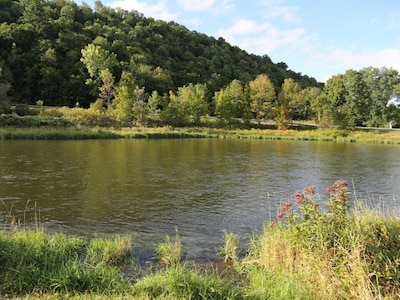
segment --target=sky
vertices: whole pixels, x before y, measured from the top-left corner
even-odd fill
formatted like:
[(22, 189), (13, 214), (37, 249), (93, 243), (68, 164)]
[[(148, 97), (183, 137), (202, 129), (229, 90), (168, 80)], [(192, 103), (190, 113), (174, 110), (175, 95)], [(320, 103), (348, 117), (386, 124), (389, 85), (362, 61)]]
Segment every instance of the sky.
[[(173, 21), (193, 30), (216, 38), (223, 37), (227, 42), (244, 50), (249, 53), (259, 55), (268, 55), (274, 63), (285, 62), (291, 70), (316, 78), (321, 83), (335, 75), (341, 74), (350, 69), (358, 70), (368, 67), (385, 67), (400, 70), (400, 0), (338, 0), (334, 1), (314, 0), (101, 0), (102, 5), (114, 8), (122, 8), (129, 11), (136, 10), (148, 17), (152, 17), (157, 20)], [(83, 1), (93, 7), (94, 0)], [(75, 0), (79, 4), (83, 3), (79, 0)]]

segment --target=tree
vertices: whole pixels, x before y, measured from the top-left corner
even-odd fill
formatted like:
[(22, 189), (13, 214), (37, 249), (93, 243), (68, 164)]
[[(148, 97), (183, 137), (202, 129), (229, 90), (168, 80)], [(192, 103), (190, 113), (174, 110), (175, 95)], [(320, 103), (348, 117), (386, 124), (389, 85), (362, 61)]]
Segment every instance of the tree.
[(298, 117), (300, 114), (300, 112), (304, 105), (304, 101), (302, 90), (300, 84), (290, 78), (284, 80), (276, 102), (274, 108), (274, 119), (277, 124), (279, 129), (286, 129), (290, 121), (293, 120), (294, 116)]
[(384, 68), (376, 68), (371, 67), (360, 70), (366, 85), (370, 88), (370, 105), (367, 109), (367, 119), (365, 123), (368, 126), (375, 126), (382, 127), (387, 126), (391, 119), (392, 112), (393, 108), (389, 108), (389, 104), (391, 100), (395, 99), (396, 95), (395, 90), (396, 85), (399, 84), (399, 74), (397, 70)]
[(243, 112), (244, 101), (244, 97), (243, 88), (239, 80), (233, 80), (227, 88), (223, 89), (215, 94), (216, 107), (215, 108), (215, 113), (220, 119), (224, 121), (229, 122), (234, 118), (242, 116)]
[(197, 84), (190, 84), (186, 86), (178, 88), (178, 92), (175, 101), (181, 105), (184, 111), (187, 115), (192, 117), (195, 124), (200, 124), (200, 117), (208, 114), (208, 104), (206, 99), (207, 91), (207, 86), (204, 84)]
[(138, 125), (144, 125), (148, 115), (149, 109), (148, 103), (146, 101), (146, 96), (144, 88), (140, 88), (142, 89), (136, 89), (135, 91), (136, 99), (133, 104), (132, 111), (133, 109), (133, 115)]
[(101, 83), (101, 72), (107, 68), (112, 74), (111, 70), (118, 64), (115, 54), (108, 51), (97, 45), (89, 44), (81, 51), (82, 55), (81, 61), (87, 69), (91, 79), (85, 83), (93, 87), (93, 93), (96, 94)]
[(302, 115), (304, 120), (308, 120), (313, 119), (318, 123), (321, 121), (322, 117), (323, 110), (319, 110), (318, 105), (316, 106), (318, 102), (319, 97), (322, 93), (322, 89), (315, 87), (308, 87), (304, 89), (303, 90), (303, 96), (304, 104), (303, 111), (299, 114)]
[(352, 129), (356, 126), (366, 124), (368, 117), (367, 115), (371, 105), (370, 89), (369, 88), (363, 79), (361, 72), (353, 70), (349, 70), (344, 74), (340, 74), (329, 79), (324, 89), (324, 93), (326, 93), (326, 98), (329, 104), (329, 108), (334, 124), (347, 129)]
[(272, 115), (272, 110), (273, 102), (275, 101), (276, 95), (274, 87), (271, 81), (267, 75), (261, 74), (256, 77), (253, 81), (249, 82), (249, 93), (251, 104), (251, 110), (255, 116), (258, 121), (265, 118), (270, 118)]
[(98, 100), (109, 110), (111, 109), (111, 103), (114, 97), (114, 78), (109, 69), (108, 68), (101, 70), (100, 76), (102, 83), (102, 84), (99, 89), (99, 96)]
[(116, 87), (115, 94), (115, 98), (112, 105), (113, 107), (113, 114), (117, 120), (122, 124), (126, 124), (130, 122), (133, 118), (133, 111), (132, 109), (134, 101), (135, 101), (137, 86), (133, 77), (131, 73), (127, 71), (123, 72), (120, 80)]

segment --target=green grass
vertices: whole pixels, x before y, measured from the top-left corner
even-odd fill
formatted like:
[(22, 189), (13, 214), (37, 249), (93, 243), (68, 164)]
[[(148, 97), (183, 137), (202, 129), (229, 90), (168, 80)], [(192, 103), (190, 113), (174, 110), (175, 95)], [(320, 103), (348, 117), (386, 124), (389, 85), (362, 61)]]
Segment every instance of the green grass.
[(122, 137), (118, 134), (109, 130), (93, 128), (83, 128), (75, 127), (57, 128), (49, 127), (29, 128), (6, 127), (0, 127), (0, 139), (9, 140), (58, 140), (85, 139), (116, 139)]
[(61, 234), (46, 234), (42, 229), (31, 230), (13, 226), (0, 232), (0, 298), (31, 299), (329, 299), (400, 299), (400, 218), (394, 214), (363, 206), (358, 200), (356, 207), (350, 207), (350, 193), (346, 181), (338, 180), (329, 189), (324, 202), (313, 187), (307, 187), (302, 191), (295, 194), (294, 201), (285, 202), (278, 212), (275, 220), (265, 224), (263, 231), (253, 236), (244, 257), (238, 255), (240, 237), (229, 232), (225, 233), (225, 245), (220, 248), (221, 266), (208, 269), (199, 269), (193, 264), (184, 260), (178, 230), (173, 240), (169, 237), (155, 249), (160, 263), (146, 273), (134, 266), (131, 248), (131, 236), (116, 236), (112, 238), (97, 237), (89, 240)]
[(18, 229), (14, 231), (0, 231), (0, 278), (0, 297), (30, 294), (50, 294), (57, 293), (61, 294), (94, 293), (121, 294), (130, 290), (131, 286), (123, 276), (119, 267), (130, 260), (132, 255), (130, 245), (130, 240), (126, 237), (118, 237), (106, 241), (98, 238), (89, 241), (76, 237), (68, 237), (62, 234), (56, 234), (50, 235), (41, 230)]
[(278, 214), (276, 221), (265, 227), (264, 232), (254, 238), (247, 257), (238, 264), (248, 279), (247, 294), (257, 299), (398, 299), (400, 292), (400, 220), (392, 215), (387, 215), (380, 211), (363, 208), (350, 209), (348, 205), (348, 193), (347, 184), (343, 181), (338, 181), (334, 185), (325, 207), (320, 207), (320, 202), (315, 200), (313, 190), (309, 188), (302, 193), (298, 193), (296, 200), (298, 207), (294, 209), (294, 203), (290, 202), (285, 203)]

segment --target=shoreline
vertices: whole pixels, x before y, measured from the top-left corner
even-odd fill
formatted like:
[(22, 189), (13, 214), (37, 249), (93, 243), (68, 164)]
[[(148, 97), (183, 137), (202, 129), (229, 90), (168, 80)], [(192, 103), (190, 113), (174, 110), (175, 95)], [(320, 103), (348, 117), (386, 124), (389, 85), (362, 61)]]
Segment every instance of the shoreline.
[(400, 144), (400, 130), (359, 129), (354, 131), (348, 131), (336, 129), (318, 129), (308, 130), (290, 129), (286, 130), (268, 129), (226, 129), (203, 127), (187, 127), (181, 128), (163, 127), (151, 128), (145, 127), (123, 128), (118, 129), (112, 128), (64, 127), (66, 128), (40, 127), (23, 128), (15, 127), (0, 127), (0, 140), (70, 140), (101, 139), (133, 139), (137, 138), (144, 139), (168, 139), (191, 138), (226, 138), (249, 139), (282, 140), (316, 141), (354, 143), (354, 142), (374, 144)]

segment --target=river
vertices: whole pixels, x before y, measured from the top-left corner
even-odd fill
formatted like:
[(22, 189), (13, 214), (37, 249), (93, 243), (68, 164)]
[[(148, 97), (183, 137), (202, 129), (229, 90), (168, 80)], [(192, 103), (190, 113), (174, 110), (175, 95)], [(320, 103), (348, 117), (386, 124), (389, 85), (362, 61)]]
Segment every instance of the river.
[(157, 244), (164, 241), (167, 234), (174, 236), (177, 229), (182, 239), (183, 251), (189, 259), (213, 259), (219, 246), (223, 245), (224, 231), (231, 231), (240, 235), (244, 243), (267, 222), (275, 217), (278, 207), (282, 202), (293, 199), (293, 194), (311, 184), (317, 187), (321, 201), (325, 199), (325, 189), (338, 179), (344, 179), (349, 182), (352, 193), (369, 204), (378, 204), (397, 213), (400, 208), (400, 146), (392, 145), (325, 142), (227, 139), (123, 139), (117, 140), (37, 141), (20, 141), (0, 140), (0, 221), (7, 227), (10, 213), (24, 225), (40, 223), (46, 230), (89, 237), (98, 235), (133, 234), (133, 248), (142, 259), (150, 259)]

